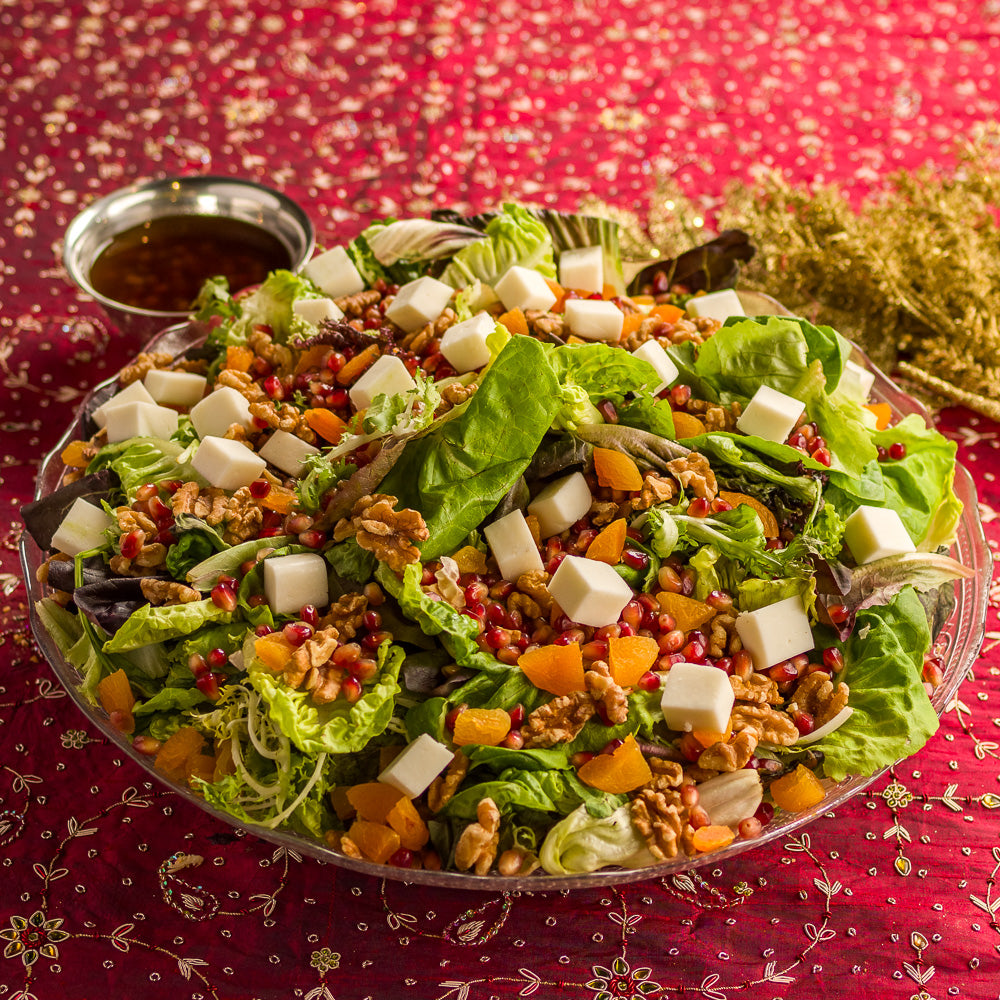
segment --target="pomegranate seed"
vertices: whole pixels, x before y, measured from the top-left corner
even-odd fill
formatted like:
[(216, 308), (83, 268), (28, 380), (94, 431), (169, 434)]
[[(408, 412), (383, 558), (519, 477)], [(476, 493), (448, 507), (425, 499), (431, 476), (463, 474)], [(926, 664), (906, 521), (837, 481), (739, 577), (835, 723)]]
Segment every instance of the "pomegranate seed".
[(827, 446), (824, 438), (817, 435), (808, 440), (807, 449), (810, 454), (814, 454), (818, 450)]
[(122, 536), (120, 540), (119, 548), (121, 555), (127, 559), (133, 559), (138, 556), (143, 546), (145, 540), (145, 536), (143, 532), (138, 530), (133, 530)]
[(315, 605), (309, 604), (303, 606), (300, 610), (299, 616), (304, 623), (315, 629), (319, 620), (318, 610)]
[(206, 658), (200, 654), (194, 653), (189, 656), (188, 666), (191, 671), (196, 677), (200, 676), (208, 671), (208, 664)]
[(157, 495), (158, 491), (157, 485), (153, 483), (148, 483), (139, 487), (135, 493), (135, 501), (147, 501)]
[(221, 610), (232, 613), (236, 610), (238, 602), (234, 588), (226, 584), (219, 583), (212, 589), (210, 594), (212, 602)]
[(705, 644), (702, 640), (692, 638), (683, 646), (680, 652), (683, 656), (685, 661), (689, 663), (703, 663), (706, 656), (706, 649)]
[(593, 752), (585, 751), (581, 751), (573, 754), (570, 759), (570, 762), (573, 766), (578, 768), (592, 760), (596, 756)]
[(303, 545), (312, 549), (320, 549), (326, 543), (326, 536), (324, 532), (314, 529), (310, 529), (302, 532), (298, 535), (298, 541)]
[(706, 598), (706, 603), (717, 611), (727, 611), (731, 609), (733, 605), (733, 600), (732, 596), (725, 592), (719, 590), (710, 592)]
[(303, 622), (288, 623), (283, 627), (282, 632), (285, 638), (292, 645), (296, 647), (302, 646), (307, 640), (311, 638), (314, 632), (313, 628), (309, 625)]
[(803, 711), (797, 711), (792, 713), (792, 720), (801, 735), (807, 735), (815, 730), (815, 720), (813, 714)]
[(377, 660), (367, 657), (359, 659), (349, 667), (350, 674), (362, 682), (372, 679), (378, 671), (378, 665)]
[(259, 607), (267, 603), (266, 597), (262, 594), (255, 594), (247, 597), (247, 604), (251, 607)]
[(657, 616), (656, 627), (661, 634), (665, 634), (673, 631), (676, 627), (676, 623), (674, 617), (668, 613), (663, 612)]
[(734, 672), (734, 666), (732, 658), (727, 656), (722, 656), (714, 661), (714, 666), (724, 671), (726, 674), (731, 676)]
[(709, 814), (701, 805), (696, 805), (690, 809), (688, 822), (694, 830), (710, 825), (711, 821)]
[(258, 533), (258, 538), (271, 538), (285, 535), (285, 531), (279, 527), (268, 527), (270, 528), (265, 528)]
[(661, 680), (660, 675), (651, 671), (646, 671), (638, 680), (636, 686), (641, 690), (645, 692), (653, 692), (659, 690), (661, 685)]
[(378, 630), (368, 633), (362, 640), (362, 646), (370, 650), (377, 650), (383, 643), (392, 641), (392, 634), (384, 630)]
[(276, 375), (272, 374), (265, 379), (263, 383), (264, 390), (271, 399), (276, 400), (281, 400), (284, 396), (284, 388), (280, 378)]
[(613, 402), (609, 400), (602, 400), (597, 406), (597, 408), (606, 422), (612, 424), (618, 424), (618, 419), (617, 410)]
[(697, 761), (704, 749), (691, 733), (685, 733), (680, 739), (678, 745), (680, 752), (685, 759), (692, 763)]
[(525, 739), (519, 730), (512, 728), (502, 740), (501, 745), (508, 749), (517, 750), (524, 748)]
[(335, 373), (340, 371), (346, 363), (346, 359), (342, 353), (334, 351), (327, 358), (325, 363), (328, 370)]
[(467, 703), (461, 703), (450, 710), (445, 717), (445, 725), (448, 730), (453, 732), (459, 715), (468, 709)]
[(925, 657), (922, 668), (922, 677), (924, 681), (930, 684), (933, 688), (937, 688), (943, 682), (944, 678), (943, 664), (941, 658), (935, 655)]
[(164, 528), (156, 534), (156, 542), (163, 545), (168, 548), (178, 540), (175, 535), (171, 530)]
[(518, 729), (523, 725), (526, 715), (525, 709), (523, 705), (519, 703), (512, 709), (508, 713), (510, 717), (512, 729)]
[(774, 816), (774, 806), (767, 802), (761, 802), (753, 816), (764, 826), (771, 822)]
[(206, 657), (207, 665), (214, 669), (219, 669), (225, 666), (228, 662), (229, 657), (225, 650), (217, 647), (210, 650)]
[(625, 548), (622, 553), (621, 557), (621, 561), (631, 568), (639, 571), (644, 570), (649, 566), (650, 559), (646, 553), (640, 550), (629, 548)]
[(467, 606), (476, 605), (482, 605), (482, 602), (488, 598), (489, 594), (489, 589), (485, 584), (478, 580), (474, 580), (465, 587), (464, 594)]
[(733, 673), (747, 679), (753, 670), (752, 657), (747, 650), (743, 649), (735, 653), (733, 657)]
[(906, 456), (906, 445), (902, 442), (893, 442), (888, 449), (888, 455), (891, 460), (900, 460)]
[(889, 456), (888, 450), (881, 446), (877, 446), (877, 459), (880, 463), (888, 460)]
[(273, 370), (272, 365), (262, 357), (255, 357), (250, 367), (257, 378), (266, 378), (272, 374)]
[(680, 384), (672, 387), (670, 391), (670, 398), (675, 407), (682, 408), (689, 402), (692, 393), (690, 385)]
[(708, 516), (711, 512), (711, 504), (707, 499), (700, 497), (696, 497), (690, 504), (687, 510), (687, 514), (692, 517), (703, 518)]
[(224, 680), (224, 676), (218, 673), (206, 672), (196, 678), (196, 686), (207, 697), (214, 701), (220, 696), (220, 682)]
[(381, 628), (382, 621), (382, 617), (379, 612), (372, 610), (367, 610), (362, 617), (362, 623), (365, 628), (370, 631), (375, 631)]
[(255, 628), (255, 635), (262, 637), (274, 633), (276, 629), (266, 624), (262, 623)]
[(624, 740), (616, 738), (607, 743), (600, 752), (601, 755), (611, 755), (624, 744)]
[(246, 560), (240, 564), (239, 573), (244, 576), (256, 568), (257, 564), (257, 560), (252, 558)]
[(510, 645), (511, 639), (510, 632), (504, 628), (494, 627), (487, 630), (485, 634), (485, 640), (488, 646), (493, 650), (497, 650), (502, 649)]
[(592, 661), (597, 660), (605, 660), (608, 654), (608, 643), (604, 640), (594, 639), (582, 646), (581, 651), (584, 659)]
[(697, 805), (700, 800), (700, 792), (697, 786), (689, 781), (681, 785), (679, 792), (682, 804), (689, 809)]
[(361, 698), (363, 691), (361, 683), (357, 678), (352, 675), (348, 675), (343, 681), (341, 687), (340, 692), (348, 703), (355, 703)]
[(619, 637), (630, 637), (636, 635), (636, 630), (631, 626), (625, 623), (619, 625)]
[(621, 613), (619, 620), (633, 629), (641, 628), (642, 624), (644, 610), (638, 600), (633, 598), (626, 604)]
[(161, 488), (171, 495), (175, 493), (183, 484), (181, 480), (166, 480), (159, 484)]
[(510, 617), (505, 607), (499, 603), (490, 603), (486, 605), (486, 621), (490, 624), (496, 626), (505, 626)]
[(257, 479), (250, 483), (248, 488), (251, 496), (255, 499), (263, 499), (271, 492), (271, 483), (264, 479)]
[(838, 603), (827, 606), (827, 613), (831, 621), (835, 624), (841, 624), (849, 618), (850, 614), (849, 608), (843, 604)]
[(562, 552), (557, 552), (546, 564), (546, 570), (550, 575), (554, 574), (568, 553)]
[(413, 868), (415, 859), (414, 854), (411, 850), (401, 847), (390, 856), (387, 863), (391, 866), (401, 868)]
[(671, 567), (667, 565), (661, 565), (658, 571), (657, 582), (660, 589), (672, 593), (680, 593), (682, 584), (680, 575)]
[(812, 454), (812, 458), (818, 463), (827, 467), (830, 467), (832, 463), (832, 457), (830, 451), (826, 447), (822, 448), (817, 448)]
[(157, 496), (155, 496), (148, 501), (149, 514), (160, 526), (173, 522), (173, 513), (170, 507)]
[(135, 750), (143, 755), (152, 756), (158, 753), (162, 745), (161, 741), (149, 735), (140, 735), (133, 739), (132, 745)]
[(802, 451), (806, 451), (806, 438), (799, 430), (791, 434), (787, 440), (787, 444), (792, 447)]
[(761, 835), (763, 825), (760, 820), (754, 816), (743, 819), (738, 825), (738, 830), (739, 836), (743, 839), (753, 839)]
[(340, 645), (336, 648), (331, 658), (333, 663), (339, 666), (351, 665), (360, 659), (362, 651), (361, 646), (357, 643), (351, 642)]
[(292, 516), (287, 519), (284, 525), (285, 529), (289, 533), (298, 535), (311, 529), (313, 525), (314, 519), (308, 515), (304, 514), (298, 514)]
[(326, 395), (324, 400), (327, 406), (333, 409), (346, 409), (350, 401), (348, 390), (341, 388), (333, 390)]
[(660, 654), (667, 654), (679, 652), (684, 645), (686, 640), (686, 634), (681, 630), (677, 629), (673, 629), (661, 635), (657, 641)]
[(791, 662), (786, 660), (771, 667), (767, 672), (769, 677), (779, 684), (785, 682), (798, 679), (798, 672), (795, 666)]
[(842, 651), (836, 647), (831, 647), (823, 650), (822, 657), (823, 664), (834, 673), (838, 673), (843, 670), (845, 662)]

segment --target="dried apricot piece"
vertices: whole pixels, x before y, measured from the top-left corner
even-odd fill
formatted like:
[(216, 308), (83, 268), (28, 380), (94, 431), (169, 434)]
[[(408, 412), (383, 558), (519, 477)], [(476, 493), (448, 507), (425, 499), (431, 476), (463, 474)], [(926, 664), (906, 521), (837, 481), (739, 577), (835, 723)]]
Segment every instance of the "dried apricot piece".
[(534, 686), (558, 696), (585, 690), (585, 686), (582, 653), (579, 643), (569, 643), (565, 645), (548, 645), (526, 650), (518, 659), (518, 665)]
[(251, 365), (255, 358), (255, 354), (251, 348), (241, 345), (232, 345), (227, 347), (226, 356), (225, 369), (242, 372), (248, 372)]
[(866, 407), (876, 418), (876, 430), (885, 430), (889, 425), (893, 416), (891, 406), (887, 403), (875, 403), (866, 405)]
[(578, 771), (578, 777), (587, 785), (612, 794), (621, 794), (634, 790), (652, 779), (652, 772), (633, 736), (629, 735), (619, 747), (610, 754), (599, 754), (582, 765)]
[(775, 805), (788, 812), (800, 812), (824, 800), (825, 792), (819, 780), (812, 771), (800, 764), (791, 772), (773, 781), (769, 789)]
[(88, 448), (87, 443), (81, 440), (72, 440), (63, 450), (60, 455), (60, 459), (65, 466), (73, 468), (86, 468), (89, 463), (90, 459), (87, 454)]
[(740, 505), (750, 506), (757, 514), (762, 524), (765, 537), (770, 538), (777, 538), (779, 534), (778, 523), (773, 513), (761, 502), (754, 497), (743, 493), (720, 490), (717, 496), (735, 508)]
[(630, 456), (613, 449), (595, 447), (593, 451), (593, 462), (599, 484), (603, 487), (631, 492), (642, 488), (643, 477), (636, 463)]
[(326, 441), (330, 443), (337, 443), (342, 436), (347, 426), (346, 422), (330, 409), (324, 408), (311, 408), (304, 411), (304, 416), (307, 423), (312, 430)]
[(390, 828), (396, 831), (400, 839), (401, 846), (412, 851), (420, 850), (429, 841), (429, 829), (410, 798), (401, 797), (387, 815), (386, 821)]
[(675, 432), (675, 436), (677, 440), (694, 437), (706, 433), (706, 428), (703, 422), (698, 418), (683, 411), (674, 411), (672, 414)]
[(261, 507), (285, 514), (290, 512), (298, 503), (298, 498), (295, 491), (279, 485), (272, 485), (266, 497), (258, 501)]
[(358, 820), (353, 823), (348, 832), (348, 836), (365, 856), (376, 863), (384, 864), (401, 846), (399, 834), (388, 826), (363, 820)]
[(114, 727), (125, 734), (134, 732), (135, 722), (132, 710), (135, 704), (135, 699), (126, 674), (121, 668), (98, 681), (97, 690), (98, 698), (102, 706), (108, 714)]
[(706, 603), (680, 594), (667, 591), (661, 591), (655, 595), (663, 610), (674, 618), (676, 628), (685, 632), (698, 628), (712, 618), (717, 611)]
[(708, 730), (700, 730), (696, 729), (691, 732), (691, 736), (697, 741), (700, 746), (706, 749), (720, 742), (724, 743), (728, 741), (732, 734), (732, 723), (731, 720), (725, 732), (721, 732)]
[(255, 656), (263, 662), (271, 671), (276, 673), (282, 670), (290, 661), (296, 647), (280, 632), (274, 632), (255, 639)]
[(404, 795), (402, 791), (386, 783), (376, 781), (361, 783), (347, 788), (346, 797), (360, 819), (378, 823), (385, 823), (389, 812)]
[(213, 782), (216, 763), (214, 755), (199, 753), (188, 756), (184, 762), (184, 775), (188, 782), (192, 784), (192, 779), (199, 778), (208, 783)]
[(498, 322), (506, 328), (511, 335), (529, 335), (529, 328), (525, 315), (521, 309), (515, 308), (504, 313), (498, 318)]
[(587, 558), (606, 563), (613, 566), (619, 563), (627, 536), (627, 519), (621, 518), (610, 523), (599, 532), (588, 547), (585, 554)]
[(674, 323), (684, 316), (684, 310), (667, 302), (653, 307), (649, 315), (657, 318), (669, 323)]
[(224, 739), (217, 742), (214, 753), (214, 766), (211, 781), (216, 782), (229, 775), (235, 773), (236, 767), (232, 752), (232, 739)]
[(459, 746), (474, 744), (489, 746), (497, 746), (510, 732), (511, 722), (509, 713), (502, 709), (469, 708), (459, 714), (456, 720), (453, 735), (454, 742)]
[(622, 332), (618, 342), (624, 342), (638, 330), (645, 316), (640, 312), (628, 313), (624, 316)]
[(485, 574), (487, 569), (486, 554), (471, 545), (460, 548), (452, 556), (457, 565), (460, 574), (474, 573)]
[(718, 825), (706, 825), (694, 831), (692, 842), (694, 849), (700, 853), (704, 853), (722, 848), (732, 843), (735, 838), (735, 833), (730, 827)]
[(190, 756), (200, 753), (205, 744), (205, 738), (200, 732), (192, 727), (182, 727), (176, 731), (163, 743), (154, 760), (154, 765), (158, 771), (177, 780), (185, 780), (185, 763)]
[(617, 684), (623, 687), (633, 687), (643, 675), (652, 668), (660, 654), (657, 641), (649, 636), (632, 636), (610, 637), (608, 641), (608, 663), (612, 677)]
[(296, 363), (294, 374), (298, 374), (311, 368), (318, 368), (322, 366), (331, 349), (328, 345), (318, 344), (304, 350), (300, 355)]
[(351, 385), (358, 380), (361, 376), (380, 357), (381, 349), (380, 344), (371, 344), (352, 357), (336, 375), (336, 381), (338, 385), (343, 386)]

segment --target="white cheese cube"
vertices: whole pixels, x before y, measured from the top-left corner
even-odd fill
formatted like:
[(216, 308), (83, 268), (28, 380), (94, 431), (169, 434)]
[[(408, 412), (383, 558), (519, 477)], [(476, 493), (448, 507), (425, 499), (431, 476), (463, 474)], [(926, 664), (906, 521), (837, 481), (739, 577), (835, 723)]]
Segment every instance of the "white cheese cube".
[(790, 433), (798, 423), (804, 412), (804, 403), (768, 386), (762, 385), (753, 396), (736, 423), (737, 429), (748, 435), (752, 435), (774, 442), (784, 442)]
[(178, 411), (152, 403), (140, 402), (129, 402), (117, 406), (107, 411), (105, 428), (108, 443), (124, 441), (134, 437), (151, 437), (167, 439), (178, 429)]
[(266, 461), (240, 442), (216, 436), (206, 436), (202, 440), (191, 461), (192, 467), (212, 486), (229, 491), (234, 491), (249, 484), (259, 477), (266, 467)]
[(649, 363), (656, 371), (661, 381), (650, 390), (654, 395), (659, 393), (672, 384), (679, 376), (679, 370), (661, 345), (654, 339), (650, 339), (642, 344), (632, 352), (634, 356)]
[(378, 780), (396, 788), (409, 798), (415, 798), (424, 792), (433, 780), (449, 765), (454, 755), (453, 751), (426, 733), (422, 733), (419, 737), (402, 750), (378, 776)]
[(495, 284), (494, 289), (506, 310), (518, 308), (522, 310), (537, 310), (546, 311), (554, 305), (557, 297), (541, 274), (532, 269), (514, 265)]
[(377, 396), (382, 395), (390, 396), (405, 393), (415, 388), (416, 384), (402, 360), (394, 355), (383, 355), (375, 361), (350, 389), (349, 396), (356, 409), (360, 410), (368, 408)]
[(599, 246), (591, 246), (562, 251), (559, 257), (559, 283), (563, 288), (590, 293), (602, 293), (604, 281), (604, 262), (603, 249)]
[(487, 312), (481, 312), (469, 319), (453, 325), (446, 330), (440, 342), (440, 351), (455, 371), (460, 374), (480, 369), (490, 361), (491, 353), (486, 340), (496, 330), (496, 322)]
[(67, 512), (51, 540), (51, 548), (70, 556), (75, 556), (82, 552), (101, 546), (106, 543), (105, 532), (114, 523), (112, 518), (100, 507), (93, 504), (82, 498), (77, 498)]
[(320, 454), (320, 450), (291, 433), (278, 429), (259, 450), (258, 455), (270, 464), (290, 475), (296, 477), (301, 476), (305, 469), (305, 459), (310, 456)]
[(585, 340), (617, 343), (621, 336), (625, 316), (614, 302), (604, 300), (582, 299), (567, 299), (565, 303), (564, 319), (571, 333)]
[(731, 289), (724, 289), (719, 291), (691, 298), (687, 301), (685, 308), (689, 315), (699, 318), (711, 318), (723, 322), (731, 316), (744, 316), (745, 312), (735, 290)]
[(250, 413), (248, 400), (236, 389), (228, 386), (224, 386), (216, 389), (192, 408), (189, 415), (196, 432), (201, 439), (210, 436), (223, 437), (232, 425), (236, 424), (249, 431), (253, 426), (253, 419)]
[(321, 555), (313, 553), (299, 553), (291, 555), (267, 558), (263, 562), (263, 582), (265, 599), (272, 612), (278, 615), (298, 615), (304, 606), (309, 605), (321, 608), (329, 604), (328, 565)]
[(593, 502), (593, 498), (584, 476), (578, 471), (545, 486), (528, 505), (527, 511), (538, 519), (540, 536), (542, 540), (559, 534), (583, 517), (589, 510)]
[(94, 410), (91, 415), (94, 421), (99, 428), (105, 427), (106, 423), (107, 412), (116, 406), (131, 402), (143, 402), (153, 404), (158, 402), (151, 396), (142, 381), (134, 381)]
[(520, 510), (515, 510), (485, 527), (483, 533), (499, 568), (502, 578), (515, 582), (521, 574), (533, 571), (543, 571), (544, 567), (536, 544), (523, 514)]
[(318, 298), (299, 299), (293, 302), (292, 307), (293, 314), (312, 324), (317, 325), (326, 320), (340, 320), (344, 318), (344, 313), (331, 298)]
[(886, 557), (915, 551), (915, 546), (898, 513), (894, 509), (862, 505), (847, 518), (845, 523), (844, 540), (858, 564), (868, 563)]
[(338, 246), (314, 256), (302, 269), (302, 274), (310, 280), (326, 295), (333, 298), (356, 294), (365, 288), (365, 282), (344, 247)]
[(449, 302), (455, 290), (450, 286), (429, 276), (424, 276), (402, 286), (392, 302), (385, 311), (385, 318), (394, 323), (406, 332), (414, 332), (437, 319)]
[(837, 386), (852, 398), (863, 404), (867, 402), (875, 380), (875, 373), (852, 361), (847, 360), (839, 382)]
[(144, 386), (158, 404), (177, 406), (188, 408), (201, 401), (207, 386), (207, 377), (192, 372), (172, 371), (153, 369), (147, 373), (143, 381)]
[(566, 616), (574, 622), (597, 628), (616, 623), (624, 607), (634, 596), (629, 586), (609, 564), (579, 556), (565, 556), (549, 582), (549, 591)]
[(763, 670), (798, 654), (812, 650), (815, 644), (807, 615), (800, 596), (796, 595), (753, 611), (740, 613), (737, 618), (735, 627), (744, 647), (749, 651), (756, 669)]
[(711, 732), (726, 732), (734, 703), (734, 693), (727, 674), (717, 667), (711, 665), (680, 662), (672, 665), (662, 681), (661, 710), (667, 725), (670, 729), (681, 732), (704, 730)]

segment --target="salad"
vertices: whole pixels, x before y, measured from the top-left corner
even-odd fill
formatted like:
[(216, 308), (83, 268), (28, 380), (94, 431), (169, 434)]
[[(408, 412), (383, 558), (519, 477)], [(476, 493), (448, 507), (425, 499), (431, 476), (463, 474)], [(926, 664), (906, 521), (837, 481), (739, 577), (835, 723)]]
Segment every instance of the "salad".
[(641, 867), (758, 837), (777, 812), (809, 809), (846, 775), (869, 775), (920, 748), (939, 725), (928, 695), (943, 678), (932, 635), (949, 614), (954, 580), (972, 573), (947, 555), (962, 511), (952, 487), (956, 448), (914, 414), (897, 421), (885, 404), (868, 402), (871, 378), (836, 331), (795, 317), (746, 317), (733, 290), (700, 288), (713, 265), (649, 272), (627, 287), (614, 223), (508, 205), (488, 216), (387, 221), (319, 254), (298, 274), (277, 270), (258, 287), (233, 295), (221, 280), (204, 285), (183, 354), (143, 353), (89, 403), (85, 436), (65, 447), (63, 486), (24, 508), (25, 526), (47, 554), (38, 617), (81, 679), (81, 690), (160, 772), (251, 827), (294, 830), (348, 857), (393, 866), (509, 876)]

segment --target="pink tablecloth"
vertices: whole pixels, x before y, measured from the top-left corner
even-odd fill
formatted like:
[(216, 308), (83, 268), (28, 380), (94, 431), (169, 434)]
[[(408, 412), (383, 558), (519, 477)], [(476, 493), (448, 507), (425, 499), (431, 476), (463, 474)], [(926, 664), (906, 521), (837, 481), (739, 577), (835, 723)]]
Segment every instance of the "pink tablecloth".
[[(54, 680), (26, 633), (26, 595), (18, 574), (19, 506), (31, 497), (37, 461), (57, 438), (82, 390), (114, 370), (137, 349), (67, 282), (57, 251), (66, 222), (90, 199), (137, 178), (205, 171), (256, 178), (287, 190), (311, 211), (323, 242), (348, 238), (369, 218), (451, 205), (481, 209), (509, 196), (569, 209), (590, 191), (621, 207), (643, 208), (655, 174), (671, 174), (710, 208), (726, 181), (771, 164), (798, 180), (842, 180), (860, 193), (893, 168), (948, 162), (954, 143), (987, 127), (998, 111), (1000, 3), (768, 0), (750, 2), (450, 3), (117, 0), (56, 4), (24, 0), (0, 6), (0, 429), (0, 866), (0, 997), (79, 1000), (96, 997), (484, 1000), (495, 997), (608, 998), (685, 995), (703, 998), (996, 997), (1000, 988), (1000, 895), (997, 604), (990, 605), (987, 644), (932, 743), (853, 802), (779, 846), (685, 876), (620, 889), (557, 895), (445, 892), (363, 877), (291, 855), (212, 820), (151, 781), (91, 727)], [(976, 477), (989, 538), (996, 544), (997, 427), (956, 409), (940, 420)]]

